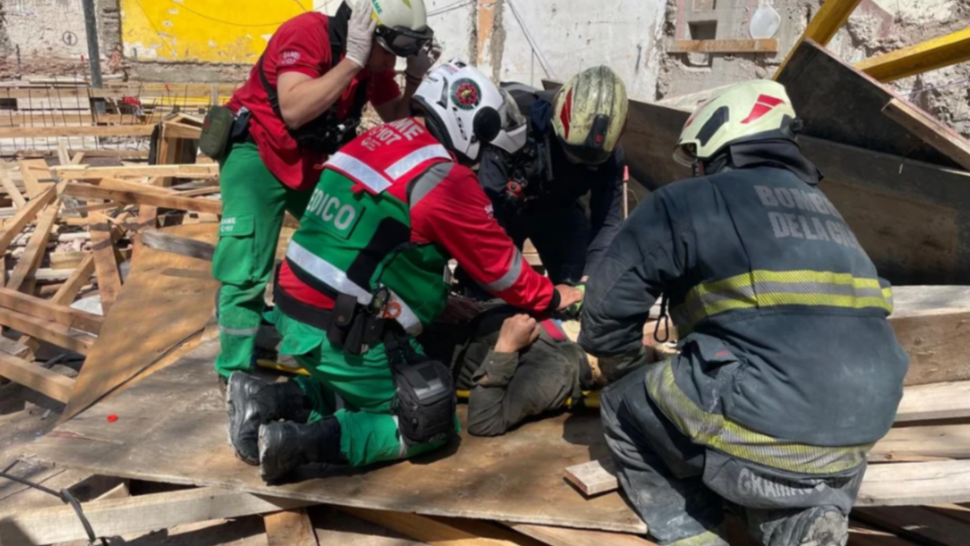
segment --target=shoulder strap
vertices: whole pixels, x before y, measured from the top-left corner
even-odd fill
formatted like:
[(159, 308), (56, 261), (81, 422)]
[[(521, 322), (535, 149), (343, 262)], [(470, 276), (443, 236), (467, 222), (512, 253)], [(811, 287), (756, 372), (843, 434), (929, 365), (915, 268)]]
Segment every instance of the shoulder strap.
[[(343, 54), (348, 22), (351, 10), (345, 1), (338, 10), (336, 14), (328, 19), (328, 35), (331, 51), (331, 68), (339, 62)], [(270, 104), (276, 114), (282, 117), (279, 105), (279, 99), (276, 87), (271, 85), (265, 73), (264, 66), (265, 52), (257, 61), (257, 70), (261, 83), (265, 90)], [(366, 86), (358, 86), (358, 91), (355, 97), (354, 110), (357, 111), (357, 103), (361, 94), (360, 88), (364, 88), (363, 100), (359, 109), (361, 114), (366, 103)], [(330, 113), (335, 116), (339, 103), (339, 98), (331, 108)]]

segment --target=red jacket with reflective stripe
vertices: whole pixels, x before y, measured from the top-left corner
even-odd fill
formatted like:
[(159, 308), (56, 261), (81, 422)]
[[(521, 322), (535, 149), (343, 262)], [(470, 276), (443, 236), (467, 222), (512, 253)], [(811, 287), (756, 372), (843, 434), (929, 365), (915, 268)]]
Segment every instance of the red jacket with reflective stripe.
[[(557, 309), (560, 297), (549, 279), (535, 272), (493, 217), (491, 203), (482, 190), (475, 175), (469, 168), (453, 163), (448, 174), (410, 210), (411, 231), (410, 241), (419, 244), (439, 244), (476, 281), (496, 296), (510, 304), (530, 312), (540, 313)], [(435, 142), (421, 125), (410, 118), (371, 129), (346, 146), (331, 161), (338, 161), (339, 154), (345, 154), (367, 165), (377, 172), (387, 172), (386, 167), (395, 164), (429, 142)], [(300, 301), (326, 309), (333, 308), (333, 300), (299, 280), (284, 261), (279, 280), (281, 288)], [(391, 184), (387, 191), (404, 201), (408, 201), (407, 184), (413, 177), (410, 170), (396, 179), (388, 180)], [(344, 169), (335, 169), (366, 187), (366, 182)], [(434, 165), (432, 160), (420, 164), (419, 173)], [(388, 131), (401, 136), (410, 138), (387, 138)]]

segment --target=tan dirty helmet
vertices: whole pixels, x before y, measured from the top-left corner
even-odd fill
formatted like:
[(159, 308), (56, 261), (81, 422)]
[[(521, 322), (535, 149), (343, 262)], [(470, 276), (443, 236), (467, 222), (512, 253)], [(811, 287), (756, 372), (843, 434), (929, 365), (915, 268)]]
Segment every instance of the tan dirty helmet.
[(567, 154), (578, 163), (591, 164), (600, 164), (606, 161), (616, 148), (626, 123), (628, 110), (627, 93), (622, 79), (607, 66), (598, 66), (583, 71), (572, 78), (556, 95), (553, 118), (554, 131)]

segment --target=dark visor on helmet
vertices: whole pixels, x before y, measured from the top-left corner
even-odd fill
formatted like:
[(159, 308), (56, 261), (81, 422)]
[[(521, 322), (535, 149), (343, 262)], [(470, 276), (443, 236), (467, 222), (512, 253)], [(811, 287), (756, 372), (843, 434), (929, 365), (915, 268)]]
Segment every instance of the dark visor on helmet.
[(377, 41), (384, 49), (393, 54), (400, 57), (408, 57), (416, 54), (431, 43), (433, 36), (433, 31), (427, 27), (421, 30), (416, 31), (405, 27), (389, 27), (381, 25), (377, 27), (375, 34)]

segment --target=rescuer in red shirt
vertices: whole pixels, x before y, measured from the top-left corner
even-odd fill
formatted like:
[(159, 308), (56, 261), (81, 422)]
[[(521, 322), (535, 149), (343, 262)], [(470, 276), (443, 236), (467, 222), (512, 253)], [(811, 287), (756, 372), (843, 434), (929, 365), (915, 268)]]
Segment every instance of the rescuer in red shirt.
[[(347, 0), (332, 17), (316, 12), (303, 13), (280, 26), (246, 81), (226, 106), (236, 114), (229, 149), (221, 159), (220, 184), (224, 213), (213, 263), (213, 276), (222, 283), (217, 303), (222, 351), (215, 364), (223, 384), (233, 371), (250, 369), (264, 305), (264, 292), (273, 270), (276, 248), (285, 210), (300, 218), (320, 177), (323, 163), (344, 144), (355, 138), (364, 106), (369, 102), (385, 122), (408, 116), (410, 99), (440, 53), (427, 22), (424, 0), (361, 0), (354, 9)], [(394, 67), (397, 57), (407, 58), (406, 83), (403, 95), (395, 79)]]

